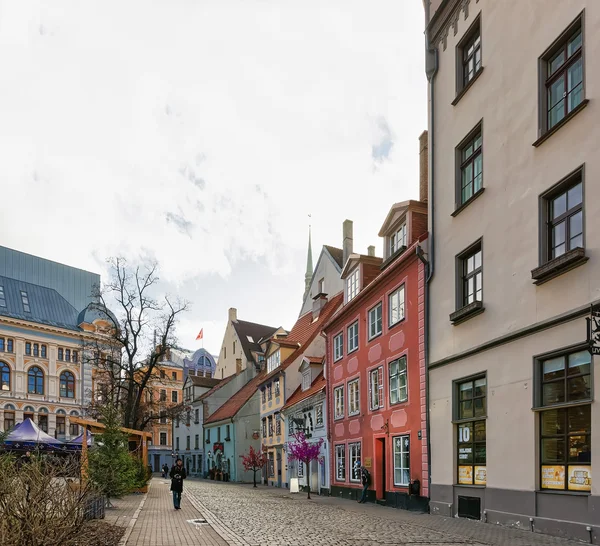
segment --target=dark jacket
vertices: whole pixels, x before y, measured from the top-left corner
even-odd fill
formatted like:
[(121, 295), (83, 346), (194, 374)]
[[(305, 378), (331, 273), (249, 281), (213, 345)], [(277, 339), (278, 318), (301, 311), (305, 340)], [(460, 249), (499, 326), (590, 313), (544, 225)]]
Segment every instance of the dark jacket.
[(187, 476), (186, 470), (184, 466), (179, 467), (175, 464), (171, 469), (170, 473), (171, 481), (171, 485), (170, 490), (175, 491), (182, 492), (183, 488), (183, 481)]

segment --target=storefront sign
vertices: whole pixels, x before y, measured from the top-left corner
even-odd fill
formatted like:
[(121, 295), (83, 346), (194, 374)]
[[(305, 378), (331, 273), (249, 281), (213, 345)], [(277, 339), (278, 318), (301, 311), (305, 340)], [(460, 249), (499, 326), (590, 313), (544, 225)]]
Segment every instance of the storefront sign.
[(474, 473), (475, 473), (474, 480), (475, 485), (486, 485), (487, 479), (487, 475), (486, 466), (475, 466)]
[(588, 334), (590, 346), (590, 350), (593, 355), (600, 355), (600, 306), (596, 305), (591, 307), (591, 317), (592, 318), (588, 319), (589, 325), (589, 330)]
[(543, 464), (542, 469), (541, 485), (543, 489), (553, 489), (564, 490), (565, 486), (565, 467), (561, 465), (553, 466)]
[(367, 468), (371, 468), (372, 464), (372, 459), (369, 457), (364, 459), (364, 466)]
[(568, 489), (575, 491), (591, 491), (591, 466), (569, 466), (568, 473)]
[(224, 447), (223, 443), (214, 443), (213, 446), (213, 451), (216, 453), (219, 449), (222, 453), (224, 451)]
[(462, 484), (473, 485), (473, 466), (458, 466), (458, 483)]

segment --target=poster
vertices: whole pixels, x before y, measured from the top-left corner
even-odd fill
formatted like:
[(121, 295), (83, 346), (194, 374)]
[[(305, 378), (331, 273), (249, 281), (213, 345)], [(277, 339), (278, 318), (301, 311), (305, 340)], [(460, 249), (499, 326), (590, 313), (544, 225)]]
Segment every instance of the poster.
[(474, 481), (475, 485), (486, 485), (487, 479), (487, 475), (486, 466), (475, 466), (474, 469)]
[(564, 490), (565, 486), (565, 467), (561, 465), (554, 466), (548, 465), (543, 465), (542, 468), (541, 487), (544, 489), (555, 489)]
[(473, 466), (458, 466), (458, 484), (464, 484), (473, 485)]
[(591, 466), (576, 466), (570, 465), (568, 471), (568, 489), (575, 491), (591, 491)]

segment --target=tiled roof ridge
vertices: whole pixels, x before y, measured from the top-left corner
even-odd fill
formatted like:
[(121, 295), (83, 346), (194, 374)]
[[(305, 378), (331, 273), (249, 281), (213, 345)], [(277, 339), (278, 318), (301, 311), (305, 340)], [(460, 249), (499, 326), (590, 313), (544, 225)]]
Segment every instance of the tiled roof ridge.
[(322, 370), (315, 378), (311, 384), (311, 385), (306, 391), (302, 391), (302, 387), (301, 385), (296, 389), (282, 409), (287, 409), (297, 404), (319, 392), (326, 387), (326, 379)]

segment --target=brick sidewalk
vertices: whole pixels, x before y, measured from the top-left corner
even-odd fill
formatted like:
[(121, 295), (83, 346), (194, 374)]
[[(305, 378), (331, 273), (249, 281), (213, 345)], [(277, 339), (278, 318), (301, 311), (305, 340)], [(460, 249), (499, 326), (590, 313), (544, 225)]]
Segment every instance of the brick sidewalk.
[(127, 527), (139, 506), (142, 499), (143, 499), (143, 495), (139, 494), (131, 494), (119, 499), (112, 499), (111, 503), (114, 507), (105, 509), (105, 521), (108, 523), (123, 527)]
[(170, 481), (155, 477), (151, 482), (150, 490), (131, 533), (126, 542), (126, 546), (228, 546), (227, 542), (223, 540), (210, 524), (196, 524), (188, 522), (188, 520), (205, 519), (204, 515), (200, 513), (184, 494), (182, 498), (181, 510), (174, 510), (170, 488)]

